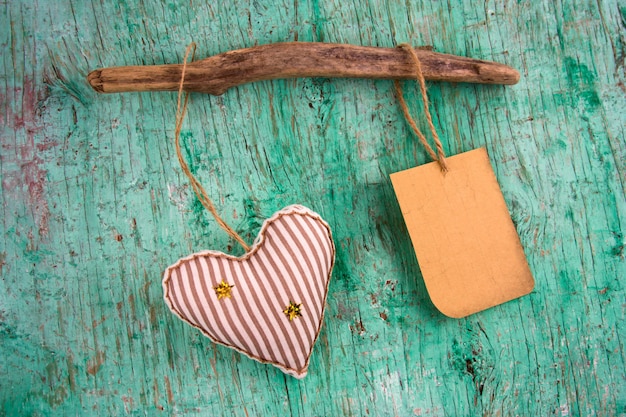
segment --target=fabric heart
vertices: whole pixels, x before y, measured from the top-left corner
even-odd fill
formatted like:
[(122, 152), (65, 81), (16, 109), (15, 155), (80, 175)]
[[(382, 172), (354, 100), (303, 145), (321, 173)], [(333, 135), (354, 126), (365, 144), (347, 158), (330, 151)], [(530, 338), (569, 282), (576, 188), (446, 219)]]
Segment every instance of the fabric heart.
[(215, 251), (203, 251), (181, 259), (165, 271), (163, 282), (164, 298), (171, 311), (186, 322), (200, 330), (214, 342), (234, 349), (262, 363), (271, 363), (286, 373), (300, 379), (306, 375), (312, 348), (320, 332), (330, 276), (334, 263), (335, 249), (329, 225), (317, 214), (303, 206), (293, 205), (281, 210), (265, 221), (250, 251), (240, 258)]

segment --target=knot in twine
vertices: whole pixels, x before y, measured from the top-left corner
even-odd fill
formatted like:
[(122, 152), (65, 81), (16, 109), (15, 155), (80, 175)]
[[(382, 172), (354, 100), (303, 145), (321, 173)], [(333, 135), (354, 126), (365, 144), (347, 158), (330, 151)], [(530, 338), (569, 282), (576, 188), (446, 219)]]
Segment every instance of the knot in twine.
[[(251, 249), (239, 234), (221, 218), (205, 189), (192, 173), (182, 154), (180, 139), (180, 135), (188, 104), (189, 93), (185, 93), (183, 100), (183, 90), (188, 58), (191, 53), (191, 62), (195, 55), (196, 45), (193, 41), (187, 46), (183, 62), (178, 92), (175, 131), (175, 145), (177, 157), (182, 170), (188, 179), (197, 197), (201, 203), (215, 219), (218, 224), (229, 236), (237, 241), (247, 253)], [(398, 80), (394, 80), (394, 85), (401, 108), (406, 120), (432, 159), (437, 162), (444, 173), (448, 170), (442, 145), (433, 123), (429, 107), (425, 81), (418, 56), (410, 44), (404, 43), (397, 46), (398, 48), (406, 50), (414, 63), (415, 75), (419, 85), (423, 103), (426, 119), (435, 144), (435, 152), (417, 125), (410, 113)]]

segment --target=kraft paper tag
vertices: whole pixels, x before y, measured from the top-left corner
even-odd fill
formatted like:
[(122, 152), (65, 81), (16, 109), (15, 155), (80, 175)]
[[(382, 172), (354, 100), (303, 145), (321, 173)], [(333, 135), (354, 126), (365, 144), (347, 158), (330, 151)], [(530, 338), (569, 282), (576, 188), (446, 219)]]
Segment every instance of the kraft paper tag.
[(481, 148), (445, 159), (450, 169), (444, 176), (437, 161), (390, 175), (427, 289), (433, 303), (443, 314), (455, 318), (461, 318), (530, 293), (535, 285), (521, 244), (489, 160), (486, 149)]

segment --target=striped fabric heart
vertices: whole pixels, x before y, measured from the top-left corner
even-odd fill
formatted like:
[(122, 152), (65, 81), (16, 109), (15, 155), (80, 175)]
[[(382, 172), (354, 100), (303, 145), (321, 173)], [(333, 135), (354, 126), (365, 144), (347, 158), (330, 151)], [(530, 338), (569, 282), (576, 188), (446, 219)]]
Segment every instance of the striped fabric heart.
[(234, 349), (262, 363), (271, 363), (286, 373), (300, 379), (306, 375), (312, 349), (320, 331), (329, 281), (334, 263), (335, 249), (329, 226), (320, 216), (303, 206), (293, 205), (281, 210), (265, 221), (250, 251), (240, 258), (215, 251), (206, 251), (194, 254), (180, 260), (166, 270), (163, 281), (164, 298), (171, 311), (184, 321), (197, 328), (214, 342)]

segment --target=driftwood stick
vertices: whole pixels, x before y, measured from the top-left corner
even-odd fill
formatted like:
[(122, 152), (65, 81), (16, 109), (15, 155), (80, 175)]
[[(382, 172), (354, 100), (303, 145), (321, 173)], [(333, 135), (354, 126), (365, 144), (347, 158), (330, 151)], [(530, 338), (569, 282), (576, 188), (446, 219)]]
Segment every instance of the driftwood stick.
[[(388, 79), (415, 79), (413, 62), (406, 52), (395, 48), (369, 47), (339, 44), (291, 42), (259, 46), (227, 52), (188, 64), (184, 84), (184, 91), (209, 93), (215, 95), (223, 94), (228, 88), (251, 82), (283, 78), (322, 77)], [(503, 64), (444, 54), (421, 49), (415, 49), (421, 62), (424, 77), (429, 80), (491, 84), (515, 84), (519, 79), (518, 71)], [(182, 65), (169, 65), (112, 67), (95, 70), (88, 75), (89, 84), (98, 92), (107, 93), (150, 91), (176, 91), (180, 82)]]

